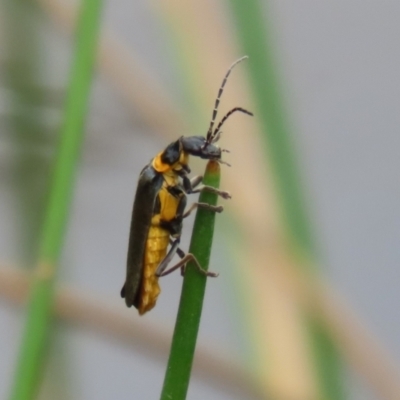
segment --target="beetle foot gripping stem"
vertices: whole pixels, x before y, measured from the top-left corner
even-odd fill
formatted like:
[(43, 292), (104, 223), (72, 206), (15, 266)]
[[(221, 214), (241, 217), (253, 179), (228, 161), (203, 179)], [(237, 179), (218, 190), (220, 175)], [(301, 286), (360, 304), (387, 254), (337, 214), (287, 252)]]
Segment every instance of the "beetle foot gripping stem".
[(158, 275), (159, 276), (164, 276), (169, 274), (176, 270), (176, 269), (181, 268), (186, 269), (186, 266), (189, 261), (193, 261), (193, 262), (200, 273), (208, 277), (218, 277), (219, 275), (220, 274), (205, 270), (200, 264), (194, 255), (190, 253), (186, 253), (183, 257), (178, 263), (167, 270)]
[(183, 268), (184, 268), (183, 273), (184, 274), (186, 268), (187, 262), (192, 261), (193, 261), (199, 272), (204, 275), (208, 277), (213, 277), (215, 278), (219, 276), (219, 273), (217, 273), (210, 271), (205, 270), (200, 264), (194, 255), (190, 253), (188, 253), (182, 260), (182, 261), (186, 258), (187, 260)]
[(191, 192), (192, 193), (198, 193), (202, 191), (206, 191), (210, 193), (216, 194), (224, 199), (226, 199), (227, 200), (232, 198), (231, 194), (229, 192), (220, 190), (215, 188), (211, 186), (203, 185), (201, 185)]
[[(220, 274), (204, 270), (201, 266), (197, 259), (195, 258), (193, 254), (189, 253), (188, 256), (195, 262), (196, 266), (199, 270), (201, 273), (205, 274), (210, 277), (218, 277), (219, 275)], [(186, 253), (178, 247), (176, 249), (176, 254), (182, 259), (186, 258)], [(185, 263), (184, 265), (180, 266), (181, 270), (181, 276), (184, 276), (186, 265)], [(170, 240), (170, 244), (174, 245), (174, 241)], [(169, 272), (167, 273), (171, 272), (173, 271), (167, 271)]]
[(199, 208), (214, 212), (221, 213), (223, 210), (224, 209), (222, 205), (218, 206), (211, 205), (207, 203), (193, 203), (187, 210), (183, 215), (182, 218), (186, 218), (187, 217), (197, 208)]
[(227, 200), (232, 198), (232, 197), (230, 193), (226, 191), (221, 191), (219, 190), (215, 192), (217, 193), (217, 194), (222, 197), (222, 198)]

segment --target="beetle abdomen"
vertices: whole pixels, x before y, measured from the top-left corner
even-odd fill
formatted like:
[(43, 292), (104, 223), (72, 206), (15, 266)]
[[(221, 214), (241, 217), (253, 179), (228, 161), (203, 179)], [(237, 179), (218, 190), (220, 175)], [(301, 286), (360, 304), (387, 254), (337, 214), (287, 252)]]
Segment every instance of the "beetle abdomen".
[(141, 315), (150, 310), (155, 306), (157, 298), (160, 292), (160, 288), (158, 282), (158, 278), (155, 273), (159, 264), (166, 256), (170, 236), (168, 231), (158, 226), (150, 226), (150, 228), (146, 244), (144, 259), (143, 275), (141, 283), (138, 310)]

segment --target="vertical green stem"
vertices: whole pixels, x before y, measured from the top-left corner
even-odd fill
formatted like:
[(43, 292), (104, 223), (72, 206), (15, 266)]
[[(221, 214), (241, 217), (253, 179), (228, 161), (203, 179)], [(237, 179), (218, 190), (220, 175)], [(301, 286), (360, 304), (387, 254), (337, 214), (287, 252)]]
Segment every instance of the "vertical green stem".
[(81, 6), (77, 29), (75, 55), (72, 67), (70, 84), (65, 107), (64, 122), (61, 132), (61, 140), (59, 146), (59, 152), (56, 160), (52, 186), (44, 222), (40, 244), (38, 262), (29, 301), (28, 314), (11, 396), (11, 400), (26, 400), (34, 398), (41, 378), (40, 373), (44, 366), (46, 345), (48, 340), (51, 314), (53, 302), (53, 294), (56, 266), (61, 252), (67, 221), (69, 206), (71, 201), (78, 158), (83, 139), (83, 125), (86, 112), (95, 59), (102, 4), (102, 0), (83, 0)]
[[(267, 3), (259, 0), (231, 0), (231, 4), (240, 40), (245, 54), (249, 55), (250, 59), (248, 65), (250, 72), (250, 79), (257, 106), (256, 114), (262, 123), (265, 140), (265, 148), (271, 162), (275, 175), (279, 198), (288, 235), (295, 249), (311, 258), (316, 258), (316, 246), (301, 186), (301, 178), (298, 173), (297, 162), (287, 116), (283, 102), (272, 39), (266, 22), (267, 16)], [(318, 322), (309, 320), (309, 325), (316, 358), (316, 363), (319, 373), (322, 398), (336, 400), (344, 398), (338, 355), (328, 332)]]
[[(179, 308), (162, 392), (160, 400), (182, 400), (186, 398), (194, 355), (202, 309), (207, 277), (199, 272), (191, 261), (187, 266), (184, 278)], [(196, 257), (203, 269), (207, 270), (211, 251), (214, 227), (215, 213), (207, 210), (198, 209), (194, 225), (189, 252)], [(219, 188), (220, 172), (218, 162), (210, 161), (207, 166), (203, 184)], [(202, 192), (198, 201), (213, 205), (217, 205), (217, 194)]]
[(266, 151), (271, 159), (274, 170), (285, 220), (289, 233), (301, 248), (309, 252), (313, 250), (314, 242), (303, 196), (300, 177), (287, 114), (283, 102), (283, 96), (273, 44), (272, 38), (268, 29), (266, 10), (265, 3), (258, 0), (251, 0), (244, 2), (237, 0), (232, 0), (231, 4), (237, 23), (239, 37), (245, 52), (251, 60), (247, 65), (250, 72), (249, 76), (257, 105), (257, 116), (263, 125), (265, 138)]

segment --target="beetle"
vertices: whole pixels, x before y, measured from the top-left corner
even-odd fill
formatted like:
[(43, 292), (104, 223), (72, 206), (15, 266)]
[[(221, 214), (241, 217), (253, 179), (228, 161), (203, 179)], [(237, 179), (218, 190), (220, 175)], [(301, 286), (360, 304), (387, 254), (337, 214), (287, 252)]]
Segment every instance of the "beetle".
[[(140, 315), (150, 310), (155, 306), (160, 290), (158, 278), (182, 267), (182, 273), (187, 262), (192, 260), (202, 274), (214, 277), (218, 274), (204, 270), (193, 255), (189, 253), (185, 254), (179, 247), (183, 220), (196, 208), (204, 208), (214, 212), (222, 212), (223, 206), (215, 206), (204, 203), (194, 203), (185, 211), (187, 200), (186, 195), (199, 192), (204, 190), (213, 192), (226, 199), (230, 198), (229, 193), (204, 185), (200, 185), (203, 177), (197, 176), (191, 180), (187, 177), (190, 172), (189, 163), (189, 155), (229, 165), (220, 158), (224, 150), (215, 144), (220, 138), (222, 125), (234, 112), (241, 112), (253, 116), (251, 112), (239, 107), (232, 108), (220, 121), (214, 130), (214, 126), (220, 100), (224, 87), (231, 72), (235, 65), (248, 57), (244, 56), (233, 63), (226, 73), (217, 95), (208, 131), (206, 136), (182, 136), (156, 155), (141, 171), (139, 178), (133, 206), (128, 248), (126, 279), (120, 295), (125, 299), (126, 305), (136, 307)], [(182, 259), (169, 270), (165, 270), (176, 253)], [(167, 251), (169, 244), (171, 248)]]

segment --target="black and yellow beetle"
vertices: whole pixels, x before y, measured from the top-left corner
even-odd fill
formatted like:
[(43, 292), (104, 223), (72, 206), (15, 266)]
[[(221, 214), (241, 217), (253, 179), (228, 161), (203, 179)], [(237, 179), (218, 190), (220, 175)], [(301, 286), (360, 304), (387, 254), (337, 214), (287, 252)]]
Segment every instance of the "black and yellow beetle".
[[(195, 203), (185, 212), (187, 200), (186, 195), (206, 190), (214, 192), (226, 199), (230, 198), (229, 194), (211, 187), (200, 185), (202, 177), (198, 176), (190, 180), (187, 176), (190, 172), (189, 165), (189, 155), (224, 163), (221, 159), (222, 149), (215, 144), (219, 139), (221, 133), (220, 129), (229, 116), (237, 111), (253, 116), (252, 113), (240, 107), (233, 108), (223, 117), (214, 130), (214, 125), (219, 103), (224, 87), (233, 67), (248, 57), (244, 56), (233, 63), (227, 72), (218, 93), (209, 128), (206, 137), (200, 136), (181, 137), (169, 145), (152, 159), (150, 163), (141, 171), (139, 179), (133, 207), (128, 250), (126, 279), (121, 294), (128, 307), (135, 306), (141, 315), (153, 308), (160, 292), (158, 278), (169, 273), (178, 268), (183, 267), (191, 260), (196, 264), (200, 271), (208, 276), (217, 276), (217, 274), (203, 270), (193, 255), (184, 253), (179, 247), (183, 219), (189, 215), (196, 207), (202, 207), (217, 213), (223, 210), (222, 206), (214, 206), (204, 203)], [(166, 271), (166, 268), (176, 253), (181, 259), (178, 263)], [(171, 243), (170, 251), (166, 250)]]

